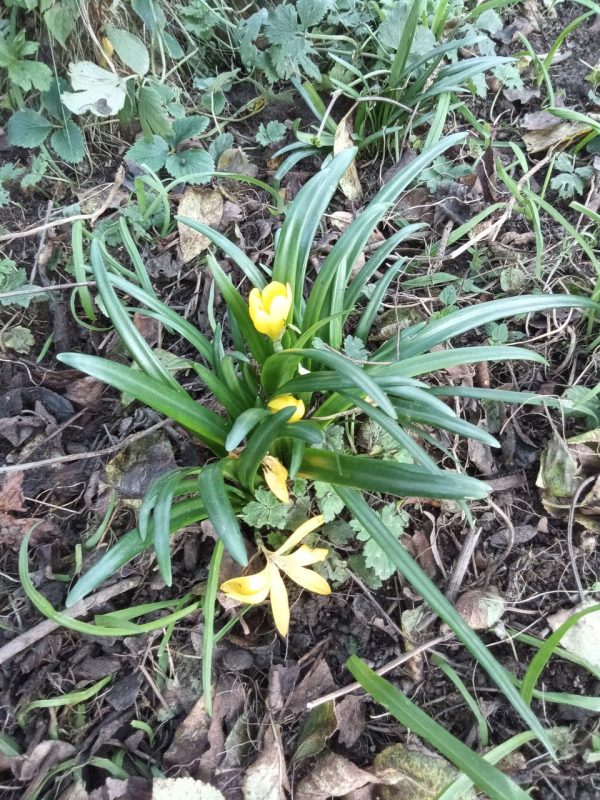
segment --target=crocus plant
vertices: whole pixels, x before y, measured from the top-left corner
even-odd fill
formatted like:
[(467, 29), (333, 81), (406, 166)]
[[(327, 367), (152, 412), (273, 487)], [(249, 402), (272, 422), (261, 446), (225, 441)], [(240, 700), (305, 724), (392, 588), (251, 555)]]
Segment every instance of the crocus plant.
[[(131, 366), (84, 354), (64, 354), (61, 361), (118, 389), (176, 422), (201, 449), (204, 466), (179, 468), (159, 478), (148, 491), (140, 510), (138, 527), (123, 536), (73, 585), (66, 604), (75, 604), (142, 551), (153, 547), (164, 583), (171, 585), (170, 535), (201, 520), (210, 519), (221, 542), (243, 570), (248, 564), (246, 547), (254, 532), (240, 526), (240, 511), (265, 484), (283, 504), (289, 500), (287, 481), (297, 477), (330, 484), (347, 510), (380, 545), (404, 577), (463, 642), (542, 741), (548, 742), (538, 721), (486, 647), (385, 526), (371, 506), (378, 496), (450, 499), (462, 502), (487, 496), (489, 486), (461, 472), (459, 462), (452, 471), (438, 467), (436, 429), (498, 446), (492, 434), (460, 417), (443, 398), (456, 396), (522, 403), (558, 403), (532, 394), (443, 385), (444, 381), (427, 382), (426, 375), (457, 365), (523, 359), (544, 363), (538, 352), (512, 346), (444, 346), (456, 337), (504, 317), (563, 307), (593, 307), (591, 301), (575, 296), (537, 294), (480, 303), (431, 320), (411, 325), (371, 349), (368, 358), (356, 361), (343, 352), (344, 337), (351, 333), (369, 348), (371, 329), (390, 285), (399, 279), (406, 265), (402, 258), (388, 258), (423, 225), (402, 225), (357, 269), (370, 236), (405, 189), (441, 154), (464, 143), (463, 133), (443, 138), (396, 173), (337, 239), (309, 284), (306, 279), (312, 242), (332, 195), (355, 155), (353, 149), (342, 152), (305, 184), (287, 210), (270, 269), (255, 265), (236, 245), (205, 224), (184, 217), (177, 220), (207, 237), (245, 279), (239, 290), (211, 252), (205, 262), (229, 312), (206, 336), (156, 297), (126, 225), (121, 225), (133, 270), (116, 260), (99, 235), (89, 234), (91, 272), (101, 303), (98, 310), (110, 319), (131, 358)], [(242, 603), (255, 604), (270, 598), (276, 625), (282, 635), (288, 631), (288, 603), (282, 574), (308, 590), (328, 594), (328, 584), (308, 567), (326, 557), (326, 548), (312, 549), (299, 542), (322, 521), (317, 517), (295, 531), (279, 550), (270, 552), (259, 538), (258, 549), (266, 561), (265, 569), (226, 581), (222, 589)], [(347, 415), (363, 415), (379, 425), (406, 451), (413, 464), (357, 453), (333, 452), (326, 436), (327, 425)], [(197, 393), (184, 390), (165, 361), (148, 345), (132, 322), (133, 304), (143, 313), (161, 321), (169, 335), (180, 336), (194, 356), (176, 366), (197, 377)]]

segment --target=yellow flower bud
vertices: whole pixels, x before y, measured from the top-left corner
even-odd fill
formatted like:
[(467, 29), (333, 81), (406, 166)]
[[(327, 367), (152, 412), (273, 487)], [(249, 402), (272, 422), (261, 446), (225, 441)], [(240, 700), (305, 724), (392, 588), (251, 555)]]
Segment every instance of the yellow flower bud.
[(257, 331), (267, 335), (273, 341), (280, 340), (285, 330), (287, 318), (292, 306), (292, 292), (289, 284), (284, 285), (276, 281), (270, 283), (261, 291), (256, 288), (251, 290), (248, 301), (250, 317)]
[(106, 35), (101, 38), (101, 46), (104, 53), (108, 58), (111, 58), (114, 52), (114, 48), (110, 40)]
[(305, 413), (305, 406), (302, 400), (294, 397), (293, 395), (285, 394), (276, 397), (269, 401), (268, 406), (269, 410), (275, 413), (285, 408), (294, 407), (296, 410), (288, 422), (293, 423), (302, 419)]

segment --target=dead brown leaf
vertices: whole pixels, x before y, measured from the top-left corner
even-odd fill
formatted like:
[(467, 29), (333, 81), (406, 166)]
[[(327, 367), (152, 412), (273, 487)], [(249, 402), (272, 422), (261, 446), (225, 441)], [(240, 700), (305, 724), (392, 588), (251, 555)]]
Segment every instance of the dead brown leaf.
[(73, 756), (77, 750), (72, 744), (58, 740), (45, 740), (32, 747), (25, 754), (13, 757), (10, 764), (11, 770), (16, 780), (30, 785), (41, 778), (55, 765)]
[(40, 428), (46, 427), (44, 421), (30, 414), (24, 414), (11, 417), (6, 417), (0, 420), (0, 437), (3, 437), (9, 441), (12, 446), (17, 447), (30, 438), (33, 433)]
[(4, 546), (9, 547), (14, 550), (18, 550), (25, 535), (32, 529), (31, 539), (30, 541), (32, 545), (53, 540), (60, 536), (60, 529), (48, 518), (43, 519), (39, 518), (16, 518), (9, 514), (4, 513), (0, 513), (0, 543)]
[(412, 545), (418, 562), (427, 575), (431, 578), (435, 577), (438, 571), (429, 538), (423, 530), (417, 530), (412, 537)]
[(133, 316), (133, 322), (136, 328), (144, 340), (153, 348), (158, 342), (160, 337), (161, 325), (160, 321), (154, 318), (138, 312), (135, 312)]
[(76, 405), (85, 406), (89, 408), (97, 408), (101, 402), (103, 393), (106, 387), (103, 383), (90, 376), (86, 376), (72, 382), (66, 389), (64, 396)]
[[(352, 162), (340, 179), (339, 185), (346, 198), (352, 202), (356, 202), (361, 199), (363, 192), (354, 158)], [(335, 156), (347, 149), (354, 147), (354, 143), (352, 138), (353, 130), (352, 112), (350, 111), (341, 119), (337, 126), (334, 138), (333, 151)]]
[(374, 775), (359, 768), (350, 761), (334, 753), (328, 753), (319, 757), (313, 765), (309, 773), (298, 785), (295, 795), (295, 800), (326, 800), (330, 797), (342, 797), (369, 784), (377, 783), (378, 779)]
[[(208, 188), (200, 188), (191, 186), (186, 189), (181, 199), (178, 210), (178, 216), (188, 217), (215, 229), (220, 225), (223, 216), (224, 202), (221, 192)], [(202, 253), (210, 244), (210, 239), (181, 222), (177, 222), (180, 239), (180, 246), (183, 262), (187, 263)]]
[(337, 723), (339, 742), (349, 748), (350, 748), (356, 743), (362, 734), (366, 726), (365, 709), (365, 702), (363, 698), (351, 695), (343, 699), (335, 705), (335, 716)]
[(191, 772), (205, 750), (208, 743), (208, 732), (211, 720), (206, 710), (204, 699), (201, 697), (184, 720), (176, 730), (173, 741), (163, 757), (164, 764), (168, 767), (181, 767)]
[(329, 667), (323, 658), (319, 658), (308, 672), (294, 691), (287, 706), (287, 710), (291, 713), (297, 713), (305, 711), (307, 703), (337, 688)]
[(24, 475), (24, 471), (16, 471), (7, 474), (0, 478), (0, 512), (17, 512), (23, 510), (24, 497), (22, 487)]
[(272, 724), (267, 727), (261, 752), (257, 759), (248, 767), (242, 785), (244, 800), (285, 800), (285, 790), (289, 790), (282, 743), (279, 728)]

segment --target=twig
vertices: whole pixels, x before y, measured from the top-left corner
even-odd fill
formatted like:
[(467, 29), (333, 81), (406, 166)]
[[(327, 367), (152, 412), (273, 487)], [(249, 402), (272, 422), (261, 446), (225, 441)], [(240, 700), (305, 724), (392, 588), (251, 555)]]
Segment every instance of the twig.
[(86, 459), (94, 458), (112, 453), (128, 446), (128, 445), (169, 424), (170, 420), (163, 420), (143, 431), (133, 434), (117, 444), (96, 451), (72, 454), (45, 459), (38, 461), (22, 463), (0, 467), (0, 474), (30, 469), (35, 469), (56, 464)]
[[(423, 652), (454, 637), (454, 633), (449, 633), (435, 638), (399, 656), (376, 670), (376, 673), (381, 676), (389, 672)], [(306, 704), (306, 708), (309, 710), (332, 700), (334, 700), (353, 692), (361, 688), (360, 683), (356, 682), (347, 686), (329, 693)]]
[(507, 559), (515, 543), (515, 530), (511, 519), (498, 505), (488, 498), (487, 503), (497, 515), (501, 517), (507, 528), (507, 544), (503, 552), (488, 566), (485, 582), (487, 586), (500, 567)]
[(481, 531), (481, 529), (470, 528), (458, 558), (455, 563), (449, 578), (447, 589), (445, 593), (446, 598), (452, 602), (456, 599), (473, 552), (478, 542)]
[(84, 282), (74, 282), (50, 285), (46, 287), (34, 286), (25, 287), (21, 289), (2, 293), (0, 293), (0, 302), (17, 297), (38, 294), (44, 294), (51, 291), (63, 290), (81, 287), (91, 287), (95, 286), (95, 281), (86, 281)]
[[(35, 276), (37, 272), (43, 248), (46, 240), (47, 228), (44, 228), (42, 231), (32, 270), (30, 278), (31, 284), (35, 280)], [(45, 216), (44, 223), (47, 226), (53, 205), (53, 201), (49, 200), (47, 204)], [(43, 283), (47, 286), (47, 281)]]
[[(0, 648), (0, 666), (6, 662), (59, 628), (61, 624), (51, 619), (48, 619), (21, 634)], [(72, 619), (76, 619), (85, 615), (95, 606), (102, 605), (117, 596), (134, 588), (138, 584), (138, 579), (129, 578), (104, 589), (93, 595), (79, 602), (62, 613)]]
[(587, 478), (575, 491), (570, 505), (567, 530), (567, 545), (569, 557), (577, 589), (581, 603), (585, 603), (586, 597), (577, 567), (573, 543), (573, 530), (575, 518), (575, 511), (580, 497), (587, 486), (598, 479), (598, 475), (594, 475)]
[(0, 236), (0, 242), (9, 241), (28, 237), (58, 226), (66, 225), (79, 220), (89, 220), (93, 223), (108, 209), (123, 181), (124, 175), (124, 170), (121, 166), (117, 171), (114, 182), (102, 206), (92, 213), (75, 215), (68, 217), (59, 219), (19, 232), (8, 233)]

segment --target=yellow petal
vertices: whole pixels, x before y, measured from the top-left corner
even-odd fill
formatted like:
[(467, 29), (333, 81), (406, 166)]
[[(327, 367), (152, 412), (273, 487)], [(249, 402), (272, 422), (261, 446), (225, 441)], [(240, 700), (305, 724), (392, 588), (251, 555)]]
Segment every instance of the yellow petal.
[(312, 592), (323, 595), (327, 595), (331, 594), (331, 588), (325, 579), (314, 571), (301, 566), (297, 566), (287, 562), (285, 569), (285, 574), (298, 585)]
[(271, 591), (270, 595), (271, 605), (274, 621), (277, 629), (282, 636), (286, 636), (289, 629), (290, 611), (287, 591), (279, 570), (273, 563), (269, 562), (269, 566), (271, 574)]
[(274, 280), (262, 289), (262, 301), (266, 311), (271, 314), (273, 307), (273, 303), (276, 298), (287, 298), (287, 287), (283, 284)]
[(251, 575), (234, 578), (224, 582), (220, 588), (223, 593), (237, 601), (249, 604), (258, 604), (262, 602), (267, 598), (270, 588), (271, 571), (268, 564), (261, 572)]
[(286, 567), (283, 564), (291, 563), (297, 566), (309, 566), (315, 563), (324, 561), (329, 552), (327, 548), (312, 548), (306, 545), (302, 545), (290, 555), (279, 556), (275, 556), (274, 559), (285, 572)]
[(274, 398), (268, 403), (268, 407), (273, 413), (289, 407), (294, 407), (296, 410), (288, 422), (292, 423), (299, 421), (305, 415), (305, 406), (302, 400), (296, 398), (292, 395), (287, 394), (285, 395), (280, 395)]
[(286, 554), (300, 543), (302, 539), (319, 527), (324, 523), (324, 519), (323, 515), (318, 515), (308, 520), (298, 527), (287, 540), (274, 554), (277, 556)]
[(265, 456), (262, 463), (264, 468), (263, 472), (266, 483), (273, 494), (284, 504), (288, 504), (290, 500), (287, 487), (288, 471), (282, 463), (278, 459), (271, 456)]

